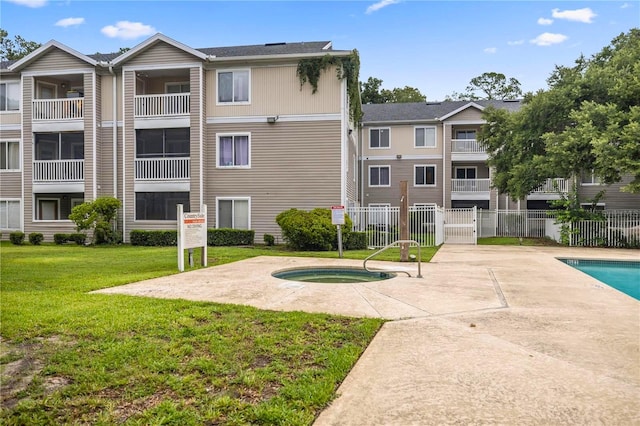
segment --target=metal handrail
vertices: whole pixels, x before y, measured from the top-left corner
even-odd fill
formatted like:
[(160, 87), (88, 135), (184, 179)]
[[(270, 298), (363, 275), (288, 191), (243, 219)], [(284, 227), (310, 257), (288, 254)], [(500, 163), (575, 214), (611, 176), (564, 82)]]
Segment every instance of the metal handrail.
[[(387, 245), (366, 258), (363, 263), (363, 268), (368, 272), (375, 272), (368, 269), (366, 266), (367, 261), (373, 257), (389, 248), (393, 247), (397, 244), (415, 244), (418, 248), (418, 273), (417, 278), (423, 278), (421, 272), (421, 250), (420, 245), (417, 241), (413, 240), (398, 240)], [(402, 273), (406, 273), (410, 277), (411, 277), (410, 273), (406, 271), (402, 270), (392, 271), (394, 270), (384, 270), (384, 272)], [(377, 272), (381, 272), (378, 269)]]

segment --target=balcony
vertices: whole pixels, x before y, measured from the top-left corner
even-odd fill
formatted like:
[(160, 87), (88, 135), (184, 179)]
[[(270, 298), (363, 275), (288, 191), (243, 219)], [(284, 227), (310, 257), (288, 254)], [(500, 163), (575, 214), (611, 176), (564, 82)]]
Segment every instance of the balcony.
[(134, 115), (135, 118), (151, 118), (174, 117), (181, 117), (190, 115), (190, 93), (177, 93), (174, 94), (135, 95), (134, 100), (135, 104)]
[(453, 161), (468, 160), (486, 161), (488, 157), (486, 151), (481, 142), (475, 139), (451, 139), (451, 152)]
[(559, 199), (561, 194), (567, 194), (569, 190), (570, 180), (561, 178), (550, 178), (544, 183), (537, 188), (528, 195), (527, 199), (532, 200), (544, 200)]
[(33, 183), (75, 183), (84, 181), (84, 159), (76, 160), (37, 160), (33, 162)]
[(135, 180), (140, 181), (188, 181), (190, 178), (190, 157), (179, 157), (175, 158), (157, 158), (135, 159)]
[(469, 200), (485, 200), (489, 198), (491, 187), (491, 179), (451, 179), (451, 198), (458, 200), (462, 199)]
[(36, 99), (32, 101), (32, 120), (35, 122), (41, 122), (54, 121), (59, 122), (64, 121), (83, 120), (84, 116), (84, 98), (74, 98), (68, 99)]

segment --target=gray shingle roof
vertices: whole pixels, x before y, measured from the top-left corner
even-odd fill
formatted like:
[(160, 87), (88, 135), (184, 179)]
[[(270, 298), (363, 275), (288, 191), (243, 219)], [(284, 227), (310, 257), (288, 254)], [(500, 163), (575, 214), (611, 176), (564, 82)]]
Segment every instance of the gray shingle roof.
[(327, 45), (330, 45), (331, 41), (317, 41), (313, 42), (281, 43), (270, 43), (259, 45), (220, 47), (203, 48), (195, 49), (208, 55), (214, 55), (217, 57), (256, 56), (271, 55), (296, 54), (335, 52), (331, 47), (324, 49)]
[(363, 123), (372, 122), (411, 121), (416, 121), (420, 120), (429, 121), (434, 121), (472, 102), (485, 107), (491, 105), (497, 108), (503, 108), (511, 111), (515, 111), (519, 109), (521, 105), (520, 101), (482, 100), (478, 101), (448, 101), (428, 103), (398, 103), (376, 104), (367, 104), (363, 105)]

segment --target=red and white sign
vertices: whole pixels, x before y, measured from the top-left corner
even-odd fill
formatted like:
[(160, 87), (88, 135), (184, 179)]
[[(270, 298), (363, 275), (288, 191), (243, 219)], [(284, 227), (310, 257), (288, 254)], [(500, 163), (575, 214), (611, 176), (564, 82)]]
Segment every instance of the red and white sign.
[(343, 206), (333, 206), (331, 207), (332, 217), (332, 224), (335, 225), (345, 225), (345, 207)]

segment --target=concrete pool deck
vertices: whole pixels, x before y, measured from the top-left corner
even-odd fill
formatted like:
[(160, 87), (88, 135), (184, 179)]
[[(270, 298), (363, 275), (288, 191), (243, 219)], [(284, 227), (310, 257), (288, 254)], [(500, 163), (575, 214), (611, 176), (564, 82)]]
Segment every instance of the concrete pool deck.
[[(263, 309), (321, 312), (360, 317), (379, 317), (391, 320), (384, 325), (339, 388), (337, 398), (319, 415), (315, 425), (540, 424), (640, 424), (640, 302), (611, 288), (555, 259), (559, 257), (640, 260), (640, 250), (629, 250), (510, 246), (465, 246), (445, 245), (422, 269), (423, 279), (400, 276), (390, 280), (355, 284), (321, 284), (284, 281), (270, 276), (272, 271), (300, 266), (361, 265), (361, 261), (328, 259), (261, 257), (103, 290), (99, 292), (251, 305)], [(374, 268), (405, 268), (415, 276), (417, 263), (370, 262)]]

